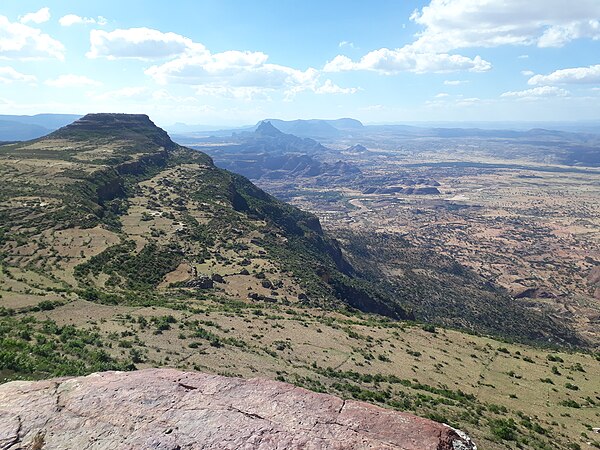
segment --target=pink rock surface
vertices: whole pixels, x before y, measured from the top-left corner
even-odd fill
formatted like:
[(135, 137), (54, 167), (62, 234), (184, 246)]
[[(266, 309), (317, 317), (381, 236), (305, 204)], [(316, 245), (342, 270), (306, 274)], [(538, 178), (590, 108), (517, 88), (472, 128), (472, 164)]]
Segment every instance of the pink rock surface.
[(460, 450), (476, 449), (469, 438), (447, 426), (409, 414), (385, 409), (365, 403), (313, 392), (284, 383), (261, 379), (248, 380), (169, 369), (149, 369), (133, 372), (104, 372), (76, 378), (64, 378), (33, 382), (13, 382), (0, 385), (0, 450), (31, 449), (35, 441), (43, 450), (56, 449), (98, 450), (103, 449), (146, 449), (169, 450), (201, 449), (349, 449)]

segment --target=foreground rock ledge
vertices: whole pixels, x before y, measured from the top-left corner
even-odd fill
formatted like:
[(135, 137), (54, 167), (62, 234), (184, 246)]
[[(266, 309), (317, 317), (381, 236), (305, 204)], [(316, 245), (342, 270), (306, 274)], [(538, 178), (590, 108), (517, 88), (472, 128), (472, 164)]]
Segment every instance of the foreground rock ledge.
[(261, 379), (248, 380), (169, 369), (150, 369), (132, 372), (104, 372), (76, 378), (64, 378), (33, 382), (11, 382), (0, 386), (0, 450), (33, 449), (137, 449), (183, 450), (188, 449), (379, 449), (431, 450), (471, 450), (476, 448), (468, 437), (447, 426), (409, 414), (389, 410), (364, 403), (313, 392), (284, 383)]

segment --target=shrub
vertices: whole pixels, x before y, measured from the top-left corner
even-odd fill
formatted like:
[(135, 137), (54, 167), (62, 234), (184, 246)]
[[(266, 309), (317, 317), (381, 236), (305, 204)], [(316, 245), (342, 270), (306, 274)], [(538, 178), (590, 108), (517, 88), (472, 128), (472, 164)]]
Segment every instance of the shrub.
[(571, 399), (570, 399), (560, 402), (560, 405), (573, 408), (580, 408), (581, 406), (579, 403)]
[(422, 329), (427, 332), (432, 333), (436, 333), (437, 331), (435, 326), (431, 324), (426, 324), (422, 326)]
[(503, 440), (509, 440), (511, 441), (516, 440), (516, 427), (515, 422), (511, 419), (506, 420), (504, 419), (494, 419), (489, 422), (489, 426), (491, 431), (494, 436)]

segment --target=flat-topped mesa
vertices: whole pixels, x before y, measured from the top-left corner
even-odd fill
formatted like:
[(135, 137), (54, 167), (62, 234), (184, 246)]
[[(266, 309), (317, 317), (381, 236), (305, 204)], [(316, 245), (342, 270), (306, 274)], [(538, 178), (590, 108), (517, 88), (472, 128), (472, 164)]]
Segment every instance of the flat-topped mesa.
[(34, 448), (35, 442), (43, 442), (43, 449), (93, 448), (98, 449), (229, 449), (238, 448), (267, 450), (317, 448), (321, 449), (444, 450), (476, 450), (476, 446), (465, 434), (440, 423), (365, 403), (313, 392), (284, 383), (260, 379), (249, 380), (167, 369), (148, 369), (134, 372), (105, 372), (83, 377), (31, 382), (12, 382), (0, 386), (0, 449)]
[(91, 139), (116, 140), (128, 141), (141, 144), (153, 144), (168, 150), (177, 147), (166, 132), (154, 124), (146, 114), (97, 113), (91, 113), (64, 127), (52, 133), (47, 137), (80, 141)]

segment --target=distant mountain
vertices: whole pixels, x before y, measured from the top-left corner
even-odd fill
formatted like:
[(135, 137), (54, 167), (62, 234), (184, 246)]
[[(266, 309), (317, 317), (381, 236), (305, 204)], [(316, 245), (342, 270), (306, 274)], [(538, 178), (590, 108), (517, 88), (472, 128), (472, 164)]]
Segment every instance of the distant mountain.
[(67, 114), (38, 114), (33, 116), (23, 115), (0, 115), (0, 141), (6, 141), (27, 140), (37, 138), (43, 136), (80, 118), (82, 116)]
[(73, 122), (81, 117), (81, 115), (67, 114), (38, 114), (36, 115), (18, 115), (14, 116), (0, 115), (0, 120), (12, 120), (18, 122), (42, 126), (42, 127), (54, 130), (67, 125)]
[(43, 136), (51, 132), (51, 130), (34, 124), (28, 124), (7, 120), (0, 120), (0, 141), (17, 141), (28, 140)]
[[(190, 134), (201, 133), (215, 130), (215, 125), (191, 124), (178, 122), (171, 125), (166, 126), (163, 128), (171, 134)], [(232, 130), (239, 130), (239, 127), (223, 127), (223, 131), (229, 131), (229, 135)], [(251, 128), (250, 126), (245, 128)]]
[(345, 151), (351, 153), (364, 153), (368, 151), (368, 149), (364, 146), (360, 144), (356, 144), (347, 148)]
[(279, 129), (270, 121), (261, 121), (254, 132), (234, 133), (233, 137), (242, 143), (245, 149), (245, 153), (267, 152), (275, 154), (290, 153), (319, 154), (326, 151), (328, 149), (315, 140), (310, 138), (304, 138), (291, 134), (283, 132)]
[(334, 127), (340, 130), (360, 130), (365, 126), (358, 120), (350, 118), (339, 118), (341, 119), (329, 120), (324, 121), (328, 123)]
[(302, 137), (308, 137), (316, 139), (331, 138), (341, 137), (348, 131), (358, 130), (363, 128), (363, 124), (358, 120), (347, 118), (332, 120), (322, 120), (318, 119), (286, 121), (277, 119), (266, 119), (266, 120), (285, 133), (293, 134)]
[(259, 123), (259, 124), (254, 133), (257, 137), (274, 137), (281, 138), (284, 134), (278, 129), (269, 121), (263, 121)]
[(572, 166), (581, 166), (600, 167), (600, 135), (591, 133), (583, 133), (537, 128), (526, 130), (465, 128), (423, 128), (401, 125), (366, 126), (360, 138), (368, 142), (370, 138), (375, 142), (391, 138), (398, 139), (430, 138), (434, 139), (479, 140), (496, 144), (491, 152), (507, 159), (518, 159), (524, 157), (534, 161)]
[(255, 180), (263, 178), (268, 179), (281, 179), (291, 177), (305, 177), (328, 176), (343, 177), (360, 175), (360, 169), (350, 163), (339, 161), (331, 163), (321, 161), (319, 157), (332, 151), (311, 138), (303, 138), (283, 132), (273, 125), (272, 121), (265, 120), (260, 122), (254, 132), (234, 133), (232, 137), (235, 142), (214, 147), (202, 146), (202, 150), (207, 152), (214, 160), (217, 165)]
[(302, 137), (317, 138), (315, 139), (337, 137), (341, 135), (341, 131), (325, 121), (319, 120), (302, 120), (286, 121), (275, 119), (266, 119), (279, 129), (286, 133)]
[(600, 134), (600, 121), (572, 121), (568, 122), (548, 121), (490, 121), (456, 122), (451, 121), (425, 122), (409, 122), (405, 125), (421, 128), (450, 128), (473, 129), (498, 130), (508, 130), (525, 131), (533, 129), (542, 129), (562, 131), (577, 133), (589, 133)]
[(246, 133), (255, 131), (263, 122), (269, 122), (279, 130), (285, 133), (297, 136), (322, 140), (339, 138), (358, 133), (365, 128), (361, 122), (355, 119), (349, 118), (341, 118), (330, 120), (316, 119), (287, 121), (279, 119), (266, 119), (259, 121), (255, 126), (231, 127), (224, 127), (217, 129), (213, 127), (204, 125), (190, 125), (182, 123), (177, 123), (166, 127), (167, 131), (183, 137), (187, 139), (191, 138), (202, 139), (210, 136), (215, 137), (225, 137), (230, 136), (232, 132), (239, 133)]

